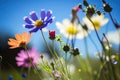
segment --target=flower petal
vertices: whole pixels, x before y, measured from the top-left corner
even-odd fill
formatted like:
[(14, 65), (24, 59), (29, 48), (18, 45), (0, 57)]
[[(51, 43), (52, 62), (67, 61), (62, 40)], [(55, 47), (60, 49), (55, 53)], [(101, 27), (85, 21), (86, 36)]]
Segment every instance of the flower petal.
[(16, 61), (24, 61), (24, 58), (20, 57), (16, 57), (16, 59), (15, 57)]
[(13, 46), (11, 46), (10, 49), (14, 49), (20, 47), (16, 45)]
[(24, 20), (25, 22), (29, 24), (32, 24), (32, 21), (26, 16), (25, 15)]
[(30, 14), (31, 19), (35, 21), (39, 19), (38, 18), (35, 11), (32, 11)]
[(19, 66), (21, 66), (25, 63), (23, 62), (17, 62), (18, 67)]
[(46, 24), (51, 23), (53, 22), (54, 18), (49, 19), (47, 22), (46, 20)]
[(48, 20), (52, 15), (52, 11), (50, 9), (47, 13), (47, 19), (45, 20)]
[(45, 16), (46, 16), (45, 11), (43, 8), (41, 11), (41, 20), (44, 20)]
[(22, 26), (29, 29), (35, 27), (32, 25), (24, 25)]
[(20, 34), (15, 34), (15, 37), (17, 41), (20, 41), (22, 38)]
[(30, 31), (30, 33), (35, 32), (36, 32), (40, 29), (38, 28), (34, 28), (34, 29)]
[(40, 27), (40, 31), (41, 30), (48, 25), (46, 24), (44, 24), (44, 25)]

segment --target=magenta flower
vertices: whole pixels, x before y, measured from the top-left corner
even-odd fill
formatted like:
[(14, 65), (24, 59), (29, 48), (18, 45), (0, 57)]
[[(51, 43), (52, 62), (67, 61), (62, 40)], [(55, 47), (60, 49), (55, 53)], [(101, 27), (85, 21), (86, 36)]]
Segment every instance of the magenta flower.
[(43, 30), (41, 29), (47, 26), (47, 25), (53, 22), (54, 17), (52, 17), (52, 11), (50, 10), (46, 12), (45, 11), (43, 8), (40, 13), (40, 17), (41, 16), (39, 19), (35, 11), (30, 12), (30, 17), (29, 19), (26, 15), (24, 18), (24, 20), (27, 24), (23, 26), (26, 28), (31, 29), (30, 32), (30, 33), (33, 32), (37, 32), (39, 30)]
[[(38, 59), (40, 56), (40, 54), (35, 50), (37, 49), (33, 48), (30, 50), (26, 50), (28, 51), (21, 50), (20, 53), (19, 52), (16, 58), (17, 63), (16, 61), (17, 65), (18, 66), (22, 66), (28, 68), (26, 67), (31, 67), (33, 65), (37, 65), (38, 63)], [(29, 54), (29, 58), (28, 56)]]

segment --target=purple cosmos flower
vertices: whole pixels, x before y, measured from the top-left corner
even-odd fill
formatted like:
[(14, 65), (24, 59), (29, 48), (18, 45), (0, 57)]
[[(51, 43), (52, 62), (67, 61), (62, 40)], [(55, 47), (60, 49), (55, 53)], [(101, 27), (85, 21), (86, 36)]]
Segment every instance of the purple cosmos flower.
[(26, 28), (31, 29), (30, 32), (31, 34), (31, 32), (35, 32), (39, 30), (39, 29), (42, 30), (42, 28), (46, 27), (47, 25), (53, 22), (54, 17), (50, 17), (52, 16), (52, 11), (51, 10), (47, 11), (47, 14), (43, 8), (40, 13), (40, 19), (38, 18), (36, 12), (34, 11), (30, 12), (30, 17), (29, 19), (26, 15), (24, 18), (24, 21), (28, 24), (24, 25), (22, 25)]
[[(37, 65), (38, 63), (38, 59), (40, 56), (40, 54), (35, 50), (37, 49), (33, 48), (30, 50), (26, 50), (28, 51), (21, 50), (20, 53), (19, 52), (16, 58), (16, 61), (18, 62), (16, 62), (18, 66), (22, 66), (28, 68), (26, 67), (31, 67), (33, 65)], [(28, 56), (29, 54), (29, 58)]]

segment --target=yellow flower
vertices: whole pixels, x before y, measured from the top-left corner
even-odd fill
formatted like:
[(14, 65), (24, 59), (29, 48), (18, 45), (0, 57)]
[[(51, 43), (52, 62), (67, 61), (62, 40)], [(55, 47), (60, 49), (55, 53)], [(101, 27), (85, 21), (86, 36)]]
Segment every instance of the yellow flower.
[[(105, 16), (102, 14), (100, 16), (98, 15), (93, 16), (91, 19), (94, 24), (96, 29), (98, 30), (103, 26), (108, 23), (108, 19), (103, 17)], [(84, 16), (83, 21), (87, 26), (89, 28), (87, 29), (94, 30), (94, 27), (92, 23), (91, 23), (87, 17), (85, 17)]]
[(10, 49), (19, 48), (17, 47), (22, 47), (28, 43), (30, 39), (31, 35), (30, 33), (30, 35), (26, 32), (21, 33), (23, 34), (15, 34), (15, 38), (17, 39), (14, 39), (10, 38), (8, 42), (8, 44), (10, 47)]
[(79, 26), (81, 25), (76, 23), (72, 24), (69, 19), (64, 19), (62, 23), (58, 22), (56, 22), (56, 25), (60, 32), (61, 33), (67, 38), (72, 39), (76, 37), (76, 38), (81, 39), (82, 39), (88, 35), (88, 32), (87, 34), (86, 30), (83, 29), (82, 26)]

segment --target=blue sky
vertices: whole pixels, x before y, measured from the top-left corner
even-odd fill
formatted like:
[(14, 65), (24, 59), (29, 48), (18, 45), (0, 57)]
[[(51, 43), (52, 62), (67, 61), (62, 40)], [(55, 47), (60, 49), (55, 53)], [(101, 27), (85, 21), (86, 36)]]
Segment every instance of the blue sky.
[[(55, 22), (58, 21), (63, 22), (61, 21), (65, 18), (71, 19), (70, 13), (71, 15), (71, 9), (75, 6), (80, 3), (82, 3), (82, 0), (0, 0), (0, 33), (1, 34), (9, 33), (12, 36), (17, 33), (21, 33), (29, 30), (22, 27), (22, 26), (25, 22), (23, 21), (23, 17), (25, 16), (29, 16), (29, 14), (31, 11), (35, 11), (39, 14), (41, 9), (50, 10), (54, 11), (53, 12), (53, 16), (55, 16), (55, 20), (52, 24), (47, 27), (49, 29), (54, 29), (59, 33), (55, 25)], [(113, 8), (112, 14), (115, 19), (120, 23), (120, 9), (119, 4), (120, 6), (120, 1), (118, 0), (106, 0)], [(33, 34), (33, 36), (31, 40), (33, 46), (37, 46), (42, 45), (41, 44), (42, 40), (41, 35), (39, 31), (37, 33)], [(107, 29), (108, 33), (110, 31), (114, 31), (115, 29), (112, 24), (110, 20), (109, 23), (105, 26), (99, 31), (99, 35), (102, 36), (102, 33), (106, 31)], [(103, 11), (102, 9), (102, 5), (101, 0), (89, 0), (87, 1), (91, 4), (95, 4), (97, 8), (101, 11)], [(85, 53), (84, 42), (83, 40), (77, 40), (77, 42), (76, 46), (80, 48), (81, 53), (83, 54)], [(93, 45), (87, 37), (89, 47), (88, 48), (91, 56), (92, 55), (97, 51), (96, 50)], [(97, 45), (100, 51), (101, 49), (100, 45), (99, 43), (94, 32), (94, 31), (89, 35), (91, 35), (94, 40), (94, 41)], [(81, 13), (78, 14), (80, 18), (84, 17), (84, 13), (79, 12)], [(105, 18), (106, 17), (110, 17), (106, 14)], [(43, 47), (41, 46), (41, 48), (39, 47), (38, 49), (41, 49)], [(44, 34), (47, 35), (47, 33)]]

